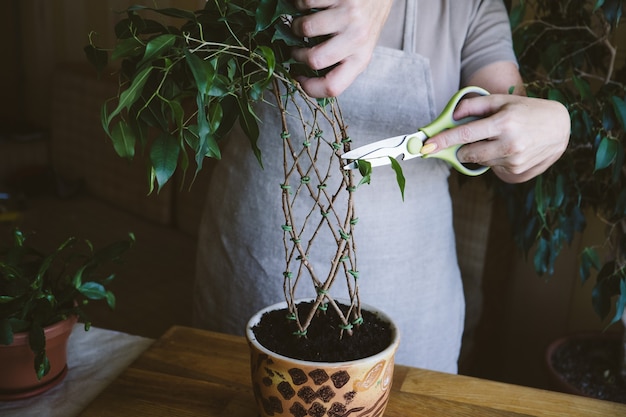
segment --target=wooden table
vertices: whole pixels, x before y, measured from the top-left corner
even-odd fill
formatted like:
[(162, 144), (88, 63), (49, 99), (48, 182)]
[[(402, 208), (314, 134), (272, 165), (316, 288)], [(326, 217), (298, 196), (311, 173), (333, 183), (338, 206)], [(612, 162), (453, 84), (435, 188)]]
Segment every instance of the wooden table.
[[(249, 380), (248, 349), (244, 338), (182, 327), (173, 327), (136, 360), (125, 372), (101, 393), (84, 411), (81, 416), (149, 417), (170, 416), (241, 417), (256, 417), (257, 413)], [(397, 366), (390, 400), (384, 417), (431, 416), (582, 416), (626, 416), (626, 405), (456, 375), (446, 374), (401, 366)]]

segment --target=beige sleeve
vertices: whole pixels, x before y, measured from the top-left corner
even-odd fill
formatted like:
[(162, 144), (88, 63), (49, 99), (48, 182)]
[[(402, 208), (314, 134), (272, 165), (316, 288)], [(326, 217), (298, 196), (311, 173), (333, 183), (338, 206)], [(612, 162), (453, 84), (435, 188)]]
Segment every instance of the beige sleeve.
[(462, 82), (466, 81), (479, 69), (494, 62), (505, 61), (517, 62), (513, 49), (509, 18), (503, 0), (482, 0), (477, 2), (474, 14), (469, 22), (468, 30), (461, 54), (461, 76)]

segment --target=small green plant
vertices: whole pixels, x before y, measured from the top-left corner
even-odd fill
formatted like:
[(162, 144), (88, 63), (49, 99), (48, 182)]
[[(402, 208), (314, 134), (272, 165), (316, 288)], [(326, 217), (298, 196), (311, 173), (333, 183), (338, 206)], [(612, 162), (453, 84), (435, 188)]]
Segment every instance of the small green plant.
[(25, 235), (18, 229), (14, 229), (11, 244), (0, 248), (0, 344), (8, 345), (12, 343), (15, 333), (28, 332), (30, 347), (35, 355), (34, 368), (39, 380), (49, 372), (50, 366), (45, 349), (44, 328), (74, 315), (84, 321), (86, 331), (92, 325), (83, 308), (91, 301), (104, 301), (111, 308), (115, 308), (115, 295), (106, 287), (115, 278), (114, 274), (101, 274), (99, 268), (111, 262), (120, 260), (122, 255), (131, 247), (135, 239), (131, 233), (127, 239), (96, 250), (88, 240), (79, 240), (73, 237), (66, 240), (50, 254), (45, 254), (27, 244)]

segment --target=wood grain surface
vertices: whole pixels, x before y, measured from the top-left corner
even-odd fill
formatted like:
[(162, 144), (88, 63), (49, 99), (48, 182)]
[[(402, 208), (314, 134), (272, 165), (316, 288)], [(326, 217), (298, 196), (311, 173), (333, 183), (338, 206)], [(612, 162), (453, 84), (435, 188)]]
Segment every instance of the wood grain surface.
[[(170, 329), (145, 352), (86, 408), (81, 416), (150, 417), (173, 416), (233, 417), (258, 417), (250, 384), (248, 348), (244, 338), (184, 327), (175, 326)], [(609, 416), (626, 416), (626, 405), (456, 375), (447, 374), (402, 366), (397, 366), (390, 400), (384, 417), (431, 416), (566, 416), (570, 417)]]

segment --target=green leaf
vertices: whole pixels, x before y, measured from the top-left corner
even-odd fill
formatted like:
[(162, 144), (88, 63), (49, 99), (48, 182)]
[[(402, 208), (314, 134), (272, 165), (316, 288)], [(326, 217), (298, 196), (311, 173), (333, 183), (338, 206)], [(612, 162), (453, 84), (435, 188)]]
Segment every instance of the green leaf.
[(233, 86), (229, 84), (228, 78), (224, 75), (216, 74), (215, 78), (212, 81), (212, 83), (208, 92), (208, 96), (222, 98), (232, 93)]
[(85, 54), (88, 60), (96, 69), (99, 75), (105, 69), (108, 63), (108, 55), (106, 51), (98, 48), (92, 45), (88, 45), (84, 47)]
[(593, 100), (594, 98), (591, 88), (588, 82), (585, 80), (579, 77), (574, 76), (573, 79), (575, 85), (580, 95), (582, 100)]
[(581, 254), (580, 276), (583, 284), (588, 280), (592, 268), (599, 270), (601, 266), (599, 256), (596, 250), (589, 247), (585, 247)]
[(128, 239), (110, 244), (100, 249), (93, 254), (93, 258), (97, 263), (101, 264), (107, 262), (119, 260), (125, 252), (127, 252), (134, 244), (136, 240), (135, 236), (132, 232), (128, 234)]
[(176, 100), (167, 100), (166, 102), (170, 109), (171, 110), (172, 120), (178, 130), (182, 129), (184, 125), (184, 110), (180, 102)]
[(277, 24), (275, 32), (272, 38), (272, 43), (279, 41), (283, 41), (287, 46), (291, 46), (302, 47), (306, 45), (302, 38), (295, 36), (289, 27), (283, 24)]
[(248, 93), (249, 98), (254, 102), (261, 100), (266, 89), (268, 84), (266, 80), (261, 80), (256, 82), (249, 86)]
[(24, 244), (25, 238), (23, 234), (20, 230), (16, 229), (15, 228), (13, 235), (14, 245), (20, 247), (22, 247)]
[(275, 17), (275, 13), (277, 8), (277, 0), (260, 0), (257, 8), (255, 14), (256, 25), (255, 30), (257, 33), (262, 31), (268, 28), (272, 24)]
[(624, 313), (626, 306), (626, 279), (622, 278), (620, 281), (620, 295), (616, 301), (615, 307), (616, 311), (614, 316), (609, 325), (611, 325), (620, 321)]
[(105, 297), (107, 304), (111, 309), (114, 309), (116, 305), (116, 299), (115, 295), (111, 291), (107, 291)]
[(86, 282), (81, 285), (78, 289), (80, 293), (89, 299), (94, 300), (98, 300), (106, 298), (107, 291), (102, 284), (96, 282), (90, 281), (92, 282)]
[(108, 135), (109, 133), (108, 127), (113, 118), (120, 113), (123, 109), (127, 109), (134, 104), (141, 95), (144, 86), (151, 72), (152, 67), (146, 67), (139, 72), (134, 78), (130, 86), (120, 94), (120, 98), (117, 107), (112, 112), (107, 115), (104, 109), (104, 114), (103, 125)]
[(49, 372), (50, 366), (46, 356), (45, 355), (45, 335), (44, 330), (41, 325), (37, 323), (34, 323), (29, 331), (29, 335), (28, 339), (30, 348), (35, 355), (35, 361), (34, 365), (37, 376), (39, 380)]
[(533, 260), (533, 264), (536, 272), (540, 275), (545, 274), (548, 270), (549, 261), (550, 255), (550, 248), (547, 240), (543, 238), (539, 238), (535, 254)]
[(11, 302), (15, 300), (15, 297), (3, 295), (0, 295), (0, 304), (5, 304)]
[(607, 167), (615, 160), (618, 148), (618, 142), (615, 140), (607, 137), (603, 137), (599, 144), (598, 149), (596, 153), (595, 166), (595, 171), (598, 171)]
[(362, 178), (360, 182), (359, 181), (359, 186), (363, 184), (370, 184), (371, 182), (372, 167), (370, 162), (366, 160), (357, 160), (357, 163), (359, 171), (362, 176)]
[(77, 270), (74, 274), (72, 282), (73, 282), (73, 286), (77, 289), (78, 289), (82, 286), (82, 282), (83, 274), (85, 270), (87, 267), (87, 265), (84, 265), (78, 269)]
[(401, 192), (402, 198), (403, 202), (404, 200), (404, 196), (406, 180), (403, 174), (402, 168), (396, 159), (392, 157), (389, 157), (391, 164), (392, 169), (395, 171), (396, 175), (396, 179)]
[(244, 98), (239, 98), (238, 102), (239, 106), (239, 123), (250, 142), (253, 151), (261, 167), (263, 167), (261, 156), (261, 152), (257, 144), (259, 136), (259, 130), (257, 120), (250, 103)]
[(195, 159), (198, 171), (202, 168), (204, 158), (208, 149), (208, 144), (211, 139), (211, 129), (205, 112), (206, 108), (204, 101), (205, 95), (198, 93), (196, 100), (198, 112), (197, 117), (197, 129), (198, 139), (197, 146), (195, 149)]
[(546, 206), (544, 197), (543, 182), (543, 176), (537, 176), (534, 189), (534, 201), (536, 208), (536, 212), (541, 218), (542, 222), (545, 222), (545, 216)]
[(35, 356), (35, 368), (37, 379), (40, 380), (49, 373), (50, 369), (50, 363), (48, 358), (44, 351), (38, 351)]
[(159, 57), (162, 53), (169, 50), (174, 44), (176, 40), (176, 36), (171, 34), (165, 34), (156, 37), (148, 42), (145, 49), (144, 55), (142, 59), (139, 64), (140, 67), (146, 63), (152, 61), (155, 57)]
[(31, 288), (36, 289), (41, 287), (43, 283), (43, 279), (48, 270), (54, 261), (60, 253), (68, 247), (74, 244), (76, 240), (74, 237), (70, 237), (63, 242), (54, 252), (42, 259), (36, 274), (35, 279), (31, 284)]
[[(211, 103), (209, 107), (209, 111), (207, 115), (207, 119), (209, 123), (209, 128), (211, 133), (216, 133), (220, 127), (223, 117), (223, 111), (222, 107), (219, 102), (216, 101)], [(219, 149), (217, 153), (219, 154)]]
[(277, 15), (275, 16), (288, 15), (296, 16), (301, 13), (296, 7), (293, 3), (293, 0), (278, 0), (277, 8), (275, 14)]
[(260, 46), (254, 51), (261, 55), (265, 61), (267, 65), (267, 73), (266, 80), (270, 80), (274, 73), (276, 64), (276, 60), (275, 55), (272, 49), (266, 46)]
[(548, 94), (548, 98), (551, 100), (557, 101), (565, 105), (567, 105), (567, 101), (565, 97), (561, 91), (553, 88), (549, 90)]
[(597, 0), (595, 5), (593, 9), (594, 12), (598, 10), (598, 9), (602, 7), (605, 1), (606, 0)]
[(191, 71), (197, 86), (199, 94), (208, 95), (215, 78), (215, 69), (211, 63), (202, 59), (185, 48), (185, 59)]
[(522, 21), (525, 15), (525, 9), (526, 9), (524, 0), (523, 0), (511, 9), (510, 16), (509, 15), (510, 24), (512, 29), (516, 28)]
[(121, 40), (116, 46), (112, 53), (111, 58), (113, 60), (129, 57), (137, 55), (142, 50), (143, 45), (136, 37), (132, 37)]
[(7, 318), (0, 318), (0, 345), (8, 345), (13, 343), (13, 333), (11, 324)]
[(592, 291), (592, 305), (596, 314), (604, 320), (609, 313), (611, 308), (611, 298), (619, 289), (619, 284), (614, 279), (615, 261), (609, 261), (603, 265), (597, 276), (596, 283)]
[(180, 150), (180, 147), (177, 139), (173, 136), (166, 132), (165, 132), (158, 136), (152, 145), (150, 152), (150, 157), (157, 183), (157, 192), (161, 190), (163, 186), (167, 183), (172, 176), (176, 168)]
[(626, 101), (616, 96), (612, 96), (611, 99), (615, 113), (617, 117), (621, 124), (623, 130), (626, 130)]
[(132, 128), (123, 120), (121, 120), (114, 125), (110, 135), (115, 150), (118, 155), (123, 158), (130, 159), (134, 158), (136, 138)]
[(563, 174), (557, 175), (554, 193), (554, 207), (561, 207), (565, 198), (565, 178)]

